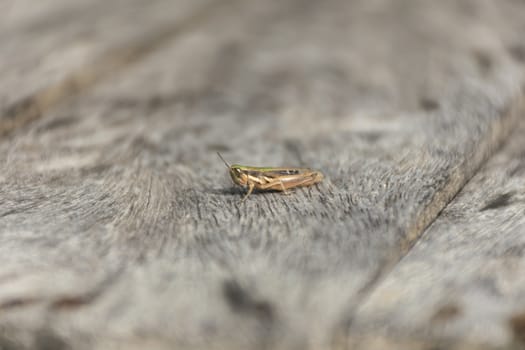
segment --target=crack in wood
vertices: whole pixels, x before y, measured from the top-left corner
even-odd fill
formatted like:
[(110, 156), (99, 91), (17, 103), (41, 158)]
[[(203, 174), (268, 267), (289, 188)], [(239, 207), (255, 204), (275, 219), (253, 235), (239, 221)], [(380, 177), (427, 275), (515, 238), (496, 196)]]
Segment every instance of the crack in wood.
[[(343, 318), (340, 329), (334, 331), (333, 343), (338, 345), (342, 342), (347, 346), (355, 316), (360, 305), (363, 305), (373, 292), (393, 269), (403, 259), (441, 213), (454, 199), (457, 195), (492, 156), (502, 149), (513, 129), (518, 123), (520, 116), (525, 112), (525, 95), (521, 94), (512, 102), (510, 108), (503, 117), (505, 122), (500, 121), (495, 122), (488, 135), (478, 147), (473, 159), (465, 159), (462, 173), (457, 171), (450, 176), (448, 183), (442, 190), (437, 192), (432, 201), (417, 217), (420, 218), (406, 231), (404, 243), (399, 256), (394, 256), (384, 262), (373, 278), (368, 281), (358, 293), (350, 308), (349, 317)], [(464, 170), (471, 168), (469, 172)]]

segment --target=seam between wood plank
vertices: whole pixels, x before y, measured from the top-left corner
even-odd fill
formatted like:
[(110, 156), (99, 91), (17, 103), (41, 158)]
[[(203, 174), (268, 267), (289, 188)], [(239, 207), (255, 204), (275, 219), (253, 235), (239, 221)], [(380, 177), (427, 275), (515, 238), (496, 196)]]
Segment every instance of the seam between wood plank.
[(217, 8), (225, 6), (237, 0), (229, 0), (223, 1), (215, 0), (198, 9), (180, 21), (176, 21), (173, 25), (168, 25), (146, 34), (139, 40), (124, 44), (120, 47), (109, 49), (106, 53), (95, 59), (90, 63), (71, 72), (62, 80), (27, 97), (16, 102), (7, 108), (0, 122), (0, 137), (8, 137), (15, 129), (19, 129), (40, 118), (44, 113), (64, 101), (89, 89), (90, 87), (132, 64), (137, 62), (160, 47), (167, 42), (186, 32), (190, 31), (205, 20), (211, 17)]
[(490, 158), (503, 148), (506, 138), (510, 135), (513, 129), (517, 124), (520, 117), (525, 111), (525, 95), (522, 87), (521, 93), (510, 104), (509, 108), (503, 113), (505, 116), (493, 123), (487, 136), (480, 143), (477, 148), (479, 151), (474, 153), (473, 157), (465, 159), (462, 165), (452, 172), (448, 182), (433, 198), (430, 204), (424, 208), (413, 224), (409, 226), (402, 244), (399, 255), (388, 257), (380, 264), (382, 266), (372, 278), (360, 289), (347, 313), (349, 316), (343, 318), (339, 329), (336, 329), (333, 339), (333, 348), (352, 348), (353, 345), (349, 345), (350, 334), (355, 315), (360, 306), (365, 304), (366, 300), (394, 268), (404, 258), (433, 222), (438, 218), (440, 214)]

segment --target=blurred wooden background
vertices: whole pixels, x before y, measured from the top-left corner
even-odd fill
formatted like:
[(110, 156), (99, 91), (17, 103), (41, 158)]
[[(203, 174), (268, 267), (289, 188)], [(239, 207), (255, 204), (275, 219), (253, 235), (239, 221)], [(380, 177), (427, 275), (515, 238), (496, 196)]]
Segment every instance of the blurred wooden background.
[[(323, 1), (301, 0), (111, 0), (3, 0), (0, 7), (0, 349), (519, 349), (525, 346), (525, 122), (523, 99), (525, 87), (525, 2), (516, 0), (331, 0)], [(324, 171), (326, 181), (286, 196), (276, 193), (257, 193), (241, 204), (242, 190), (233, 186), (216, 151), (234, 164), (308, 166)]]

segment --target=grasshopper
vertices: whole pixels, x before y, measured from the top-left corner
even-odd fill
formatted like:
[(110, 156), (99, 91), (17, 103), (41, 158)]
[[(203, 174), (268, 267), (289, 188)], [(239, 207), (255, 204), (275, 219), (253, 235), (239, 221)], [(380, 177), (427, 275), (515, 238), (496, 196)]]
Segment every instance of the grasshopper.
[(243, 187), (248, 188), (246, 195), (242, 198), (241, 203), (251, 194), (254, 189), (261, 190), (272, 190), (281, 191), (287, 194), (289, 189), (304, 186), (309, 186), (321, 182), (324, 177), (322, 173), (318, 171), (306, 168), (284, 167), (260, 167), (246, 166), (235, 164), (231, 165), (217, 152), (218, 155), (228, 168), (231, 177), (234, 183)]

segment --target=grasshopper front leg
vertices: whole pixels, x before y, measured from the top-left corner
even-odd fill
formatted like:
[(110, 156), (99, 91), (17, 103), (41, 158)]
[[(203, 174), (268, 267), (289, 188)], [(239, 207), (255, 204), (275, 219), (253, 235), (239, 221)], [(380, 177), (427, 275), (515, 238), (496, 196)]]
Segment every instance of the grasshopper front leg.
[(251, 181), (248, 185), (249, 187), (248, 191), (245, 196), (241, 199), (241, 203), (245, 201), (250, 194), (252, 193), (255, 186), (256, 185), (252, 182)]

